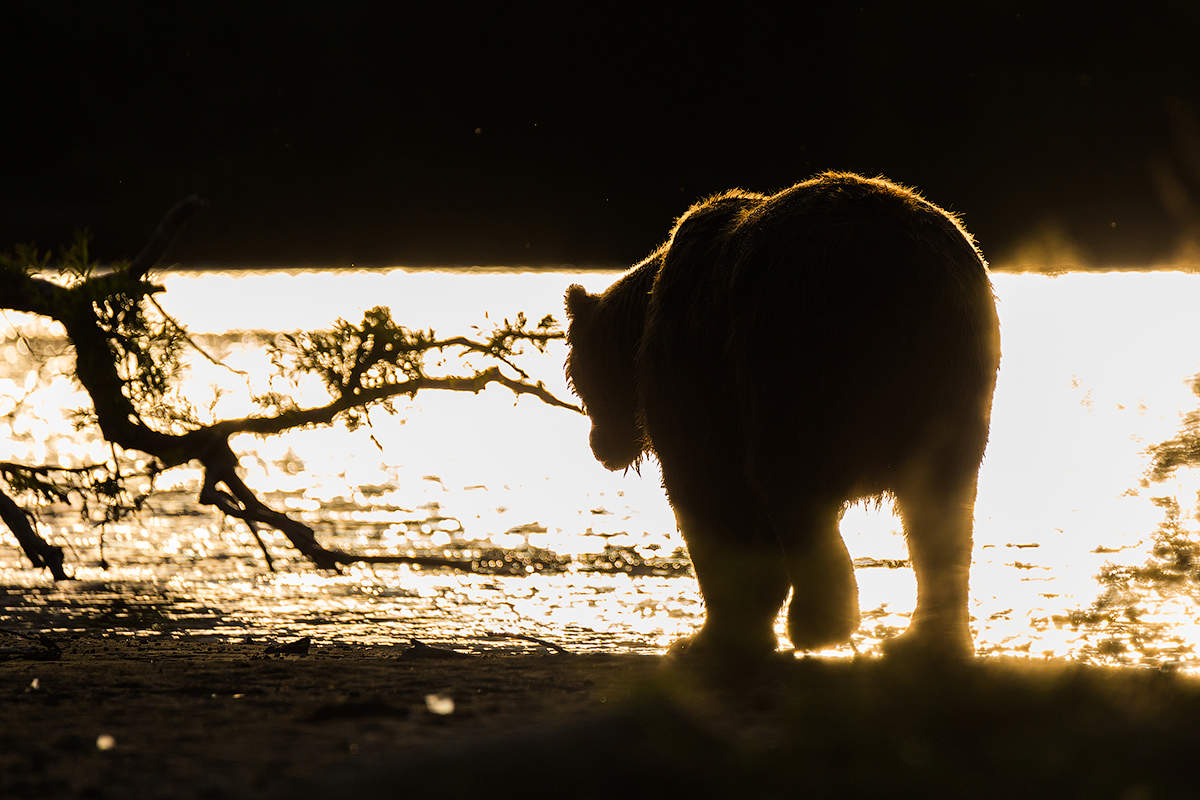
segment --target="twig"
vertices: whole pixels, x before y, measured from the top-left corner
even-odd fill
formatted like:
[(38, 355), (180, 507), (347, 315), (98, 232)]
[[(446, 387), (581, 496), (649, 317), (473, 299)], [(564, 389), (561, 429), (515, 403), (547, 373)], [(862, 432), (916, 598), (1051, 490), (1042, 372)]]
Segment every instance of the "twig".
[(276, 572), (271, 554), (260, 535), (257, 524), (251, 520), (245, 520), (246, 524), (259, 547), (265, 559), (269, 572)]
[(50, 465), (27, 465), (4, 461), (0, 465), (0, 471), (27, 472), (39, 475), (44, 475), (53, 472), (84, 474), (101, 469), (108, 469), (108, 464), (100, 463), (70, 467)]
[(165, 311), (152, 295), (146, 295), (146, 298), (177, 331), (190, 346), (212, 363), (237, 374), (249, 377), (248, 372), (232, 367), (211, 355), (192, 338), (186, 328)]
[(533, 636), (524, 634), (488, 632), (485, 635), (490, 638), (503, 638), (521, 640), (537, 644), (552, 650), (561, 655), (572, 655), (572, 653), (561, 646), (549, 641)]
[(375, 446), (381, 454), (384, 453), (384, 447), (375, 435), (375, 431), (373, 421), (371, 415), (371, 408), (367, 407), (364, 411), (364, 416), (367, 422), (368, 434), (370, 440)]
[(41, 364), (49, 359), (39, 356), (34, 350), (32, 344), (26, 336), (8, 317), (7, 313), (4, 313), (5, 320), (12, 329), (15, 335), (21, 343), (25, 345), (30, 355), (38, 362), (39, 372)]
[[(468, 352), (478, 352), (495, 358), (510, 367), (523, 379), (528, 378), (528, 373), (522, 369), (510, 359), (502, 354), (495, 352), (495, 347), (486, 343), (471, 340), (462, 336), (429, 342), (429, 349), (445, 349), (452, 346), (461, 347)], [(556, 338), (565, 338), (565, 334), (560, 335), (552, 335)]]
[(135, 280), (139, 280), (164, 257), (168, 249), (182, 229), (195, 213), (206, 204), (196, 195), (190, 195), (179, 202), (166, 214), (155, 230), (150, 239), (126, 270), (128, 276)]

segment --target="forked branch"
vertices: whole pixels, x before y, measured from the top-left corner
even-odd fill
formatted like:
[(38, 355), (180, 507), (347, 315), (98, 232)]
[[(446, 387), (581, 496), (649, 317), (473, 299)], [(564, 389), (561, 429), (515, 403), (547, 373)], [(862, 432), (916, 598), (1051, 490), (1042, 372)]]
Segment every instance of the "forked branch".
[[(432, 390), (479, 393), (492, 383), (555, 407), (580, 412), (580, 407), (559, 398), (515, 364), (523, 344), (543, 351), (550, 341), (565, 338), (549, 315), (531, 327), (522, 313), (482, 338), (438, 337), (431, 331), (413, 331), (394, 323), (387, 308), (371, 308), (358, 326), (339, 320), (332, 330), (284, 336), (287, 352), (274, 351), (285, 378), (308, 372), (321, 376), (332, 399), (323, 405), (298, 409), (291, 399), (272, 393), (261, 400), (272, 413), (201, 423), (172, 393), (183, 368), (179, 350), (195, 344), (180, 324), (163, 313), (151, 296), (163, 289), (145, 278), (203, 202), (190, 196), (169, 211), (139, 255), (129, 264), (99, 270), (89, 259), (86, 239), (78, 242), (62, 254), (62, 271), (75, 279), (65, 285), (40, 276), (49, 266), (49, 257), (30, 248), (19, 248), (14, 255), (0, 255), (0, 308), (30, 312), (61, 322), (75, 351), (75, 375), (92, 401), (93, 418), (104, 438), (114, 446), (153, 457), (153, 472), (196, 461), (204, 472), (198, 501), (248, 525), (271, 567), (271, 558), (259, 534), (260, 525), (276, 529), (319, 568), (331, 569), (354, 562), (402, 563), (470, 569), (468, 561), (435, 557), (354, 554), (322, 546), (310, 526), (264, 504), (239, 476), (229, 438), (237, 433), (276, 434), (296, 428), (330, 424), (341, 418), (351, 426), (357, 424), (356, 412), (381, 404), (391, 412), (390, 398)], [(47, 545), (35, 532), (25, 511), (7, 494), (0, 493), (0, 517), (6, 522), (35, 566), (47, 566), (56, 579), (64, 578), (61, 549)], [(432, 376), (425, 371), (424, 355), (452, 349), (495, 362), (466, 375)], [(118, 468), (113, 477), (116, 492), (123, 478)], [(86, 474), (90, 466), (59, 471)], [(14, 487), (12, 474), (0, 472), (0, 477)]]

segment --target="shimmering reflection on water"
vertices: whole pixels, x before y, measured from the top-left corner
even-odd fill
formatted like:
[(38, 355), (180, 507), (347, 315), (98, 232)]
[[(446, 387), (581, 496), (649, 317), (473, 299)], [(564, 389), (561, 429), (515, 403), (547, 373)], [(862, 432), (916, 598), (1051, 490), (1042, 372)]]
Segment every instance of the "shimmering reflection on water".
[[(703, 619), (699, 597), (653, 465), (640, 475), (611, 475), (590, 460), (582, 419), (491, 389), (478, 396), (424, 395), (402, 406), (400, 418), (373, 415), (373, 430), (318, 429), (265, 440), (237, 439), (248, 481), (268, 501), (301, 514), (328, 543), (368, 552), (441, 553), (476, 559), (474, 573), (363, 565), (336, 575), (317, 574), (277, 537), (267, 537), (281, 572), (269, 574), (249, 533), (194, 505), (196, 474), (185, 469), (167, 473), (150, 515), (103, 530), (103, 553), (111, 569), (99, 568), (101, 532), (65, 512), (45, 520), (44, 534), (70, 546), (77, 581), (56, 586), (28, 568), (7, 538), (0, 550), (0, 626), (265, 638), (311, 635), (319, 642), (421, 641), (478, 650), (526, 648), (513, 634), (544, 638), (571, 650), (658, 652)], [(1178, 539), (1195, 542), (1196, 476), (1184, 473), (1163, 486), (1140, 487), (1147, 446), (1174, 434), (1181, 413), (1196, 406), (1185, 380), (1200, 368), (1200, 276), (1112, 274), (1059, 277), (996, 275), (1005, 353), (978, 507), (972, 609), (978, 646), (983, 653), (1070, 656), (1099, 662), (1197, 665), (1198, 581), (1191, 571), (1169, 580), (1150, 568), (1168, 511), (1155, 497), (1171, 497), (1182, 510), (1172, 523)], [(612, 273), (394, 272), (309, 273), (168, 274), (164, 306), (190, 326), (205, 349), (252, 375), (251, 389), (267, 388), (261, 335), (245, 331), (318, 327), (384, 301), (407, 323), (452, 332), (524, 309), (533, 317), (559, 311), (563, 287), (575, 280), (597, 289), (613, 279)], [(62, 376), (70, 361), (52, 339), (33, 340), (43, 366), (36, 371), (22, 344), (10, 336), (0, 349), (0, 420), (0, 440), (11, 443), (6, 458), (66, 462), (95, 455), (95, 444), (77, 439), (59, 410), (84, 404)], [(853, 648), (862, 653), (907, 625), (915, 591), (897, 521), (886, 506), (881, 512), (852, 508), (841, 525), (858, 568), (864, 621)], [(248, 413), (246, 379), (194, 357), (186, 392), (196, 405), (223, 417)], [(530, 361), (532, 373), (563, 393), (561, 347)], [(318, 386), (299, 386), (300, 402), (321, 400)]]

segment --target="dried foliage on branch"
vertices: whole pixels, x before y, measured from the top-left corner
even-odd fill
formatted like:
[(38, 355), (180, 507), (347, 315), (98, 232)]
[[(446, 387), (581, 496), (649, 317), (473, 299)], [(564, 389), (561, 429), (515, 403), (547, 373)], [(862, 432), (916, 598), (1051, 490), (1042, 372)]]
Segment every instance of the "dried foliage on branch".
[[(261, 413), (204, 423), (178, 390), (185, 348), (195, 347), (186, 330), (159, 307), (153, 296), (164, 289), (146, 278), (176, 235), (202, 204), (192, 196), (168, 212), (148, 244), (132, 262), (100, 267), (91, 260), (85, 236), (54, 257), (24, 245), (0, 256), (0, 308), (29, 313), (60, 323), (74, 352), (74, 375), (92, 402), (80, 423), (93, 423), (111, 446), (111, 460), (82, 466), (0, 463), (0, 515), (35, 566), (48, 568), (57, 580), (65, 577), (62, 548), (48, 544), (37, 532), (28, 506), (43, 502), (78, 502), (85, 512), (98, 504), (102, 523), (141, 510), (159, 472), (185, 464), (199, 464), (203, 478), (197, 500), (245, 523), (257, 539), (261, 525), (276, 529), (317, 566), (325, 569), (360, 561), (438, 563), (444, 560), (410, 556), (360, 555), (322, 546), (307, 523), (264, 504), (240, 476), (229, 438), (238, 433), (276, 434), (297, 428), (341, 422), (354, 429), (372, 406), (393, 412), (392, 399), (428, 390), (479, 392), (492, 383), (571, 411), (579, 408), (555, 396), (516, 364), (525, 346), (541, 350), (564, 335), (549, 315), (532, 326), (523, 313), (475, 337), (439, 338), (434, 331), (409, 330), (393, 320), (387, 307), (372, 308), (358, 324), (339, 319), (330, 330), (280, 336), (270, 355), (280, 378), (294, 380), (309, 373), (320, 378), (329, 394), (328, 403), (302, 407), (287, 393), (271, 392), (253, 398)], [(428, 358), (472, 355), (466, 375), (429, 375)]]
[[(1181, 426), (1174, 437), (1150, 447), (1148, 451), (1151, 458), (1147, 477), (1149, 481), (1159, 482), (1167, 479), (1179, 469), (1200, 466), (1200, 408), (1187, 413), (1183, 418)], [(1200, 375), (1192, 377), (1192, 391), (1200, 398)]]

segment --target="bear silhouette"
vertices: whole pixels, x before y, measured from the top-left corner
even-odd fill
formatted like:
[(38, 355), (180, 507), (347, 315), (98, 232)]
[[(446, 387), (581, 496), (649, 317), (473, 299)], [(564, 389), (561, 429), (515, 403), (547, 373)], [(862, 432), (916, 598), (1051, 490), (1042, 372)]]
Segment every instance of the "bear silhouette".
[(794, 648), (814, 649), (846, 641), (859, 624), (858, 593), (852, 562), (837, 526), (850, 503), (891, 495), (901, 513), (919, 595), (910, 628), (888, 647), (958, 657), (973, 653), (967, 606), (977, 474), (987, 441), (993, 391), (1000, 358), (998, 319), (985, 261), (958, 219), (915, 193), (887, 180), (831, 171), (769, 196), (735, 189), (699, 202), (678, 219), (665, 243), (598, 296), (572, 284), (565, 295), (569, 320), (567, 374), (592, 423), (590, 443), (594, 455), (608, 470), (624, 470), (649, 453), (656, 457), (705, 602), (706, 620), (697, 634), (673, 646), (674, 653), (760, 655), (775, 651), (774, 619), (791, 591), (786, 630)]

